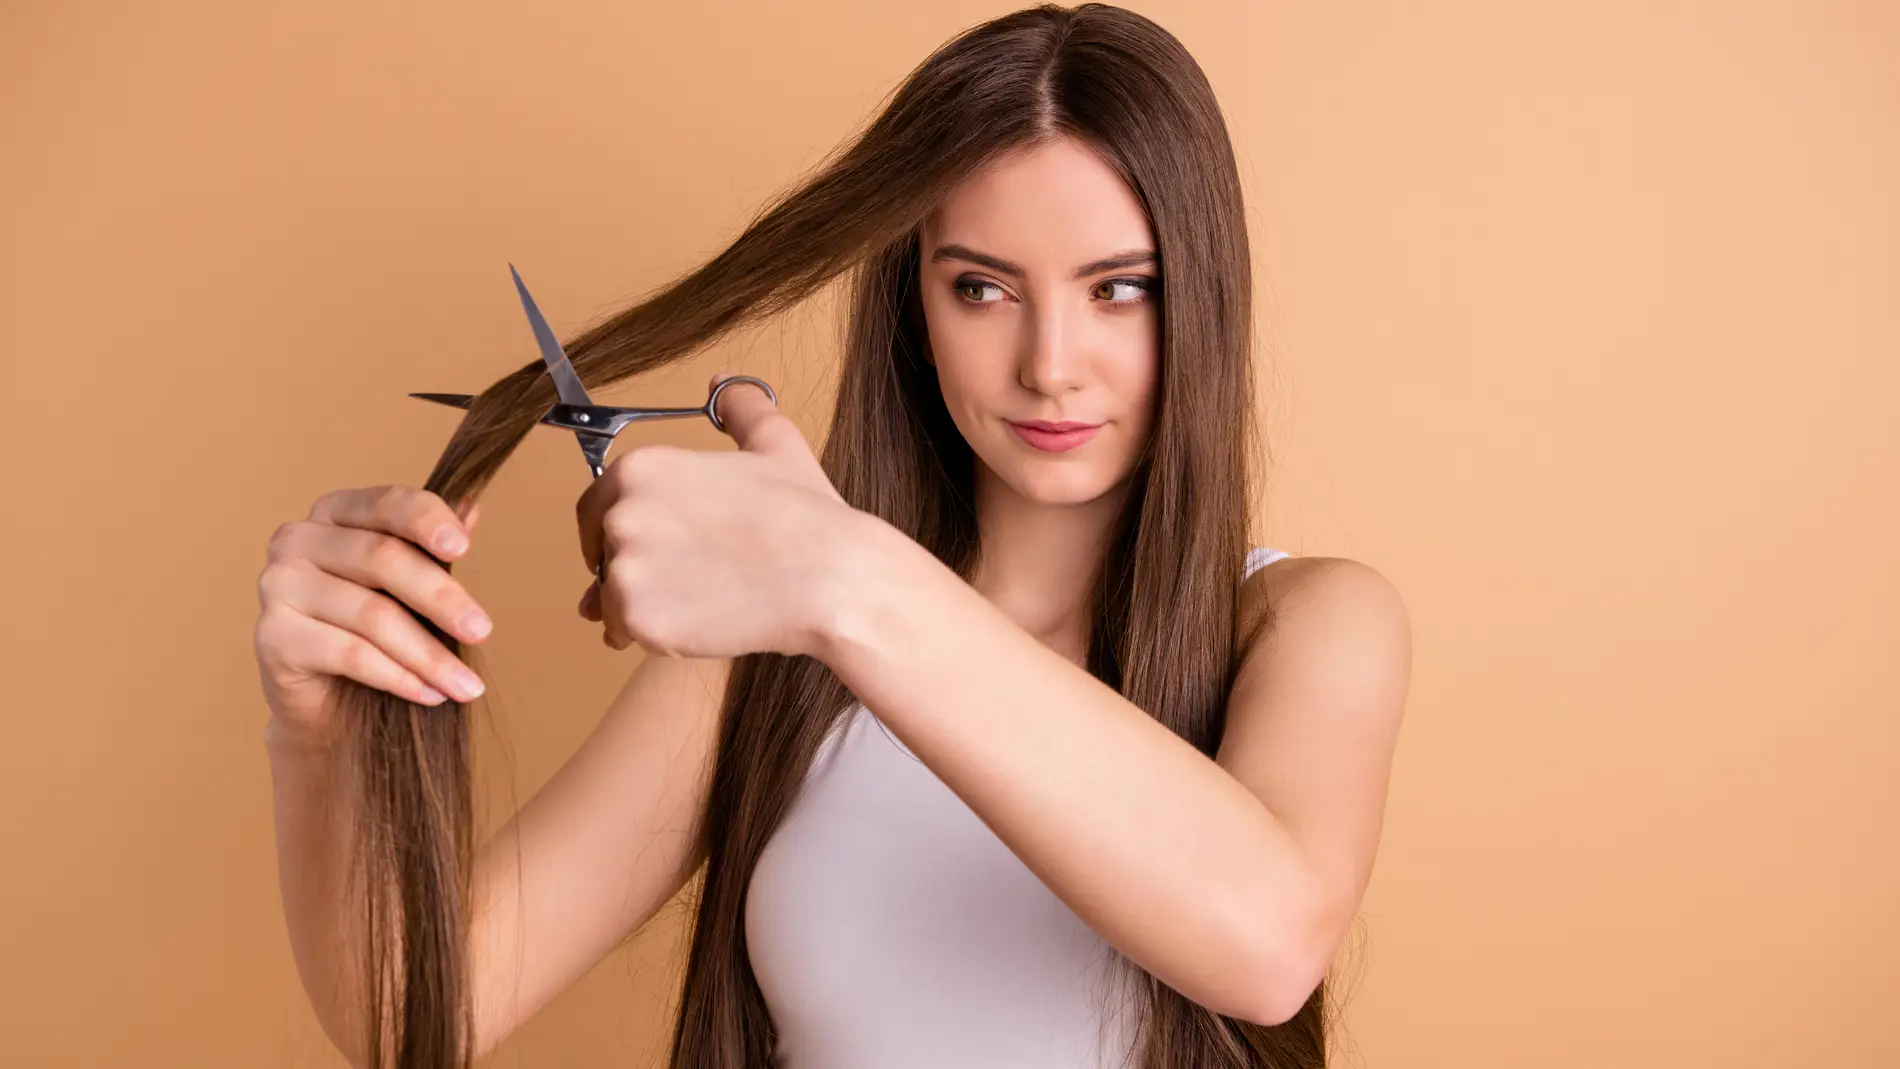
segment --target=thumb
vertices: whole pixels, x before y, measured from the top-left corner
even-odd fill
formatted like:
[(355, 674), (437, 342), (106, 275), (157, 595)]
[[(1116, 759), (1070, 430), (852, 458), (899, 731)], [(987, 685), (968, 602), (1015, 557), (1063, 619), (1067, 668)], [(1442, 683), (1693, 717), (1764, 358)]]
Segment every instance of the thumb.
[[(811, 451), (798, 427), (780, 411), (766, 391), (753, 382), (741, 382), (719, 391), (713, 401), (714, 408), (726, 432), (743, 451), (780, 455), (810, 455)], [(713, 378), (713, 387), (734, 375), (721, 372)]]

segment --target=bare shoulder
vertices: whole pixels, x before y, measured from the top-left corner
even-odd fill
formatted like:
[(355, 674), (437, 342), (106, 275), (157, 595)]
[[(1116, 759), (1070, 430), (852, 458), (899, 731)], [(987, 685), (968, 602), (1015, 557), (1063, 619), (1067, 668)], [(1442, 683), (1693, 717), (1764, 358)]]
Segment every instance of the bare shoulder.
[(1303, 945), (1295, 959), (1296, 990), (1309, 994), (1334, 959), (1359, 910), (1379, 842), (1392, 762), (1409, 689), (1411, 642), (1405, 607), (1393, 583), (1372, 566), (1347, 558), (1285, 558), (1262, 567), (1246, 579), (1241, 600), (1250, 606), (1253, 633), (1247, 636), (1229, 697), (1216, 761), (1261, 800), (1299, 846), (1312, 882)]
[[(1326, 618), (1333, 627), (1368, 626), (1409, 630), (1408, 613), (1397, 587), (1372, 565), (1351, 558), (1320, 556), (1293, 556), (1280, 559), (1258, 569), (1241, 584), (1236, 625), (1236, 649), (1245, 651), (1271, 642), (1279, 627), (1303, 615)], [(1276, 626), (1261, 632), (1270, 619)]]

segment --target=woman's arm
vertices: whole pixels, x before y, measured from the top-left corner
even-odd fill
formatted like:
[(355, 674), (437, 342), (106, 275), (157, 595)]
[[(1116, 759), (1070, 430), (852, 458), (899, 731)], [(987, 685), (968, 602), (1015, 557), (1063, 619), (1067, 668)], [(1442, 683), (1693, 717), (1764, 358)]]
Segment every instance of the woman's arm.
[[(697, 828), (704, 812), (718, 716), (731, 661), (647, 656), (640, 662), (595, 729), (547, 783), (478, 851), (474, 873), (469, 959), (477, 1056), (485, 1054), (605, 957), (679, 891), (699, 865)], [(272, 721), (265, 732), (273, 782), (281, 894), (299, 975), (325, 1033), (353, 1065), (362, 1065), (361, 990), (355, 950), (362, 938), (362, 901), (345, 896), (344, 868), (356, 789), (345, 757), (328, 744)]]
[(346, 877), (356, 789), (350, 764), (332, 740), (291, 726), (273, 717), (267, 719), (264, 736), (271, 774), (280, 895), (295, 964), (317, 1019), (332, 1043), (355, 1066), (362, 1066), (361, 985), (351, 963), (358, 960), (350, 951), (360, 942), (362, 899), (350, 896)]
[(569, 759), (481, 850), (475, 867), (471, 955), (479, 1058), (577, 981), (656, 914), (685, 884), (704, 859), (698, 848), (730, 660), (673, 658), (645, 655), (597, 726)]
[(1377, 571), (1348, 560), (1297, 559), (1269, 566), (1248, 581), (1243, 598), (1271, 597), (1279, 610), (1276, 628), (1250, 634), (1217, 759), (1211, 760), (1089, 673), (1035, 639), (923, 549), (880, 520), (868, 517), (867, 532), (854, 548), (848, 588), (833, 600), (821, 655), (848, 687), (1094, 931), (1182, 994), (1217, 1011), (1271, 1025), (1292, 1017), (1323, 977), (1363, 895), (1381, 823), (1389, 766), (1409, 674), (1409, 626), (1399, 596)]

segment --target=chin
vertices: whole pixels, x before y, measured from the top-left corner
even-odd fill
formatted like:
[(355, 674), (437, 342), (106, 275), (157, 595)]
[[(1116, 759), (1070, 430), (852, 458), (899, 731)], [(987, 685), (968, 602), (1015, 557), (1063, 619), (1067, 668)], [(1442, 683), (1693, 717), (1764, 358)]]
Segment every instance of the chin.
[(1056, 506), (1085, 504), (1112, 492), (1122, 482), (1117, 473), (1100, 466), (1069, 466), (1018, 459), (1002, 469), (991, 466), (992, 471), (1021, 498), (1037, 504)]

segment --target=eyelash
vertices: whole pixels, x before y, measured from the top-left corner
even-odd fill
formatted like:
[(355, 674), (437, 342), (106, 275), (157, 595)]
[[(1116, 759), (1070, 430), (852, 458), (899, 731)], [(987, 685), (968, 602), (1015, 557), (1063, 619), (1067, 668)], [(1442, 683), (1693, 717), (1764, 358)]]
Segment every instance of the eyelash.
[[(1126, 284), (1138, 288), (1143, 295), (1134, 299), (1117, 301), (1112, 300), (1105, 302), (1115, 306), (1131, 308), (1146, 304), (1158, 288), (1158, 279), (1145, 276), (1130, 276), (1103, 280), (1096, 287)], [(974, 300), (964, 295), (963, 291), (977, 287), (990, 286), (1002, 289), (1000, 285), (990, 281), (969, 276), (963, 276), (952, 282), (952, 290), (963, 304), (984, 310), (983, 306), (1004, 303), (1000, 301)]]

